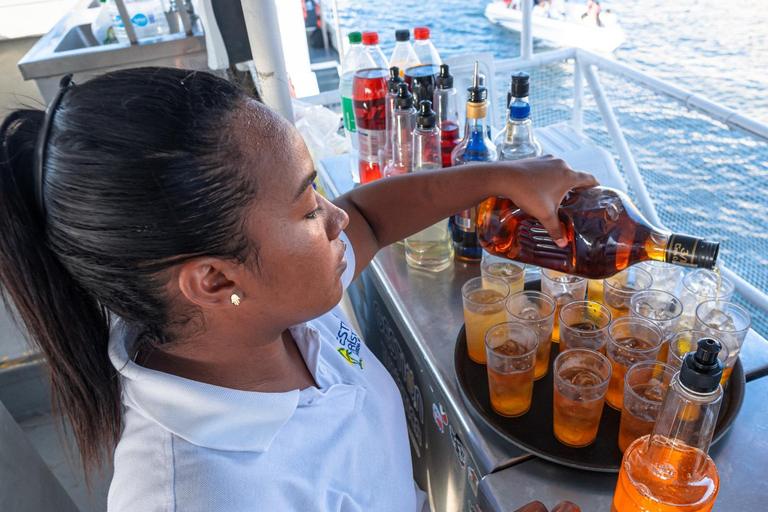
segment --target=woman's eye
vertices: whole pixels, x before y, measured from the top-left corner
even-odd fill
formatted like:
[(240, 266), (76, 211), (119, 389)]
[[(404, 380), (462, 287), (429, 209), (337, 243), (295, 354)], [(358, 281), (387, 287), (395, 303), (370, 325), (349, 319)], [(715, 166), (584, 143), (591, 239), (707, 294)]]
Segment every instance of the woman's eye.
[(323, 210), (322, 207), (318, 206), (315, 210), (307, 215), (306, 216), (307, 219), (313, 219), (317, 218), (321, 211)]

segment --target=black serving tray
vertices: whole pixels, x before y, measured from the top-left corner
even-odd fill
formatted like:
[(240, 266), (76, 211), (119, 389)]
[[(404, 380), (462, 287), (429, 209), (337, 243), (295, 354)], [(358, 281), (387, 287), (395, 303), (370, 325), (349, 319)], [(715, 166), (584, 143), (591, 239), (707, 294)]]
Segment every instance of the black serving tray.
[[(596, 439), (592, 444), (581, 448), (568, 447), (556, 439), (553, 432), (553, 389), (552, 368), (555, 357), (559, 354), (559, 343), (553, 343), (550, 353), (549, 369), (546, 375), (534, 383), (531, 409), (523, 415), (513, 418), (504, 417), (493, 411), (490, 402), (486, 365), (476, 363), (468, 357), (465, 330), (462, 326), (455, 348), (455, 367), (460, 390), (465, 401), (496, 431), (503, 437), (520, 448), (544, 459), (571, 467), (601, 472), (618, 473), (623, 455), (618, 446), (618, 435), (620, 420), (620, 412), (605, 404)], [(740, 411), (743, 401), (746, 387), (745, 376), (741, 362), (737, 359), (724, 395), (712, 443), (716, 443), (725, 435)], [(539, 289), (540, 281), (526, 282), (526, 289)]]

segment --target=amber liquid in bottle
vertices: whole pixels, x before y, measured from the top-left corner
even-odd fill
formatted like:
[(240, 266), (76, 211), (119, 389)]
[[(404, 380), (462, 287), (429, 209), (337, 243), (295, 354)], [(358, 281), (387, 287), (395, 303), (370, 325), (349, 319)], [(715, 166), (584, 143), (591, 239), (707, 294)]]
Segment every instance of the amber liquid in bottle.
[(611, 276), (633, 264), (646, 260), (657, 260), (693, 267), (713, 268), (720, 244), (694, 237), (669, 233), (652, 227), (642, 216), (626, 195), (616, 190), (603, 187), (577, 189), (567, 194), (559, 210), (559, 219), (565, 230), (568, 246), (563, 249), (557, 246), (540, 223), (519, 208), (509, 199), (497, 197), (489, 198), (478, 207), (478, 237), (483, 248), (488, 252), (518, 261), (593, 279), (602, 279)]

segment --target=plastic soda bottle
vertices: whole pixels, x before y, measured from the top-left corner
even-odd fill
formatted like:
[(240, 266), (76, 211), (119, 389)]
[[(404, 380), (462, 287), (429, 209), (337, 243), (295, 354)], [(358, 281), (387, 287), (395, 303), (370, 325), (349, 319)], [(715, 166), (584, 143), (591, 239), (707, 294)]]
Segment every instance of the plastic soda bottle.
[(362, 34), (358, 32), (351, 32), (348, 36), (350, 46), (343, 60), (340, 81), (340, 93), (342, 105), (345, 134), (349, 145), (350, 169), (354, 183), (360, 183), (358, 159), (358, 148), (353, 103), (353, 82), (355, 72), (361, 69), (367, 69), (375, 67), (373, 60), (364, 51), (362, 44)]
[(353, 85), (353, 100), (359, 156), (359, 171), (361, 182), (364, 184), (382, 177), (379, 159), (379, 151), (385, 146), (386, 132), (386, 116), (387, 70), (380, 68), (370, 68), (357, 71), (354, 76)]
[(540, 155), (540, 147), (538, 147), (533, 136), (532, 125), (530, 117), (530, 105), (526, 102), (520, 101), (516, 101), (510, 105), (505, 137), (497, 148), (499, 155), (499, 160), (515, 160), (535, 157)]
[[(159, 37), (170, 33), (170, 29), (161, 0), (124, 0), (125, 7), (129, 15), (137, 40)], [(113, 24), (114, 34), (119, 43), (126, 44), (130, 42), (128, 38), (123, 20), (118, 10), (115, 0), (109, 0), (105, 3)]]
[(696, 352), (687, 354), (680, 371), (674, 376), (664, 400), (652, 433), (638, 439), (629, 446), (624, 455), (611, 508), (611, 512), (710, 512), (719, 490), (719, 476), (713, 460), (707, 455), (724, 393), (719, 383), (723, 370), (718, 354), (722, 348), (719, 342), (706, 338), (699, 340)]
[(416, 120), (416, 111), (413, 105), (413, 97), (409, 91), (407, 84), (400, 82), (398, 86), (398, 90), (392, 115), (392, 160), (385, 168), (383, 175), (386, 177), (411, 172), (413, 168), (414, 149), (413, 144), (413, 136)]
[(461, 140), (459, 129), (458, 93), (454, 86), (454, 78), (450, 73), (449, 66), (443, 63), (440, 67), (440, 72), (436, 80), (436, 88), (434, 94), (434, 107), (441, 136), (441, 151), (443, 168), (451, 167), (451, 153)]
[(406, 29), (400, 29), (395, 32), (396, 38), (396, 42), (394, 50), (389, 61), (389, 67), (396, 67), (399, 69), (400, 77), (403, 77), (405, 70), (419, 64), (420, 62), (410, 41), (410, 31)]
[(413, 46), (415, 53), (419, 60), (420, 64), (438, 66), (443, 63), (438, 53), (430, 39), (430, 29), (427, 27), (415, 27), (414, 32), (415, 42)]
[(389, 66), (387, 60), (379, 46), (379, 38), (377, 32), (363, 32), (362, 36), (362, 40), (365, 53), (369, 56), (376, 68), (387, 69)]

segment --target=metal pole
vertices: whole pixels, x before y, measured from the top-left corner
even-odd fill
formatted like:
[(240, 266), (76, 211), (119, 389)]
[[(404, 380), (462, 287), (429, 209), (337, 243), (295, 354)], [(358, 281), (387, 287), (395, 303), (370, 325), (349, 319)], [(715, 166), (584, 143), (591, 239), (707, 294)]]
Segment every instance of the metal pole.
[(345, 52), (342, 41), (340, 26), (340, 22), (338, 13), (337, 0), (332, 0), (332, 9), (334, 17), (335, 32), (335, 36), (337, 45), (337, 49), (339, 56), (340, 63), (344, 58)]
[(286, 68), (275, 0), (241, 0), (253, 60), (260, 77), (259, 82), (263, 102), (291, 122), (294, 123), (289, 84)]
[(572, 126), (576, 132), (583, 133), (583, 72), (576, 57), (574, 60), (574, 103), (572, 117)]
[(524, 59), (530, 59), (533, 54), (532, 31), (532, 14), (533, 0), (522, 0), (522, 13), (523, 15), (521, 37), (521, 57)]
[(129, 14), (123, 0), (115, 0), (117, 9), (122, 21), (128, 38), (131, 45), (135, 45), (138, 43), (136, 34)]
[(579, 63), (582, 69), (608, 131), (622, 163), (626, 177), (634, 189), (641, 210), (652, 224), (660, 226), (661, 222), (632, 155), (628, 145), (612, 109), (608, 102), (601, 84), (593, 68), (588, 64)]
[(177, 10), (179, 14), (185, 34), (189, 37), (193, 36), (191, 20), (185, 4), (183, 1), (180, 0), (176, 2)]

